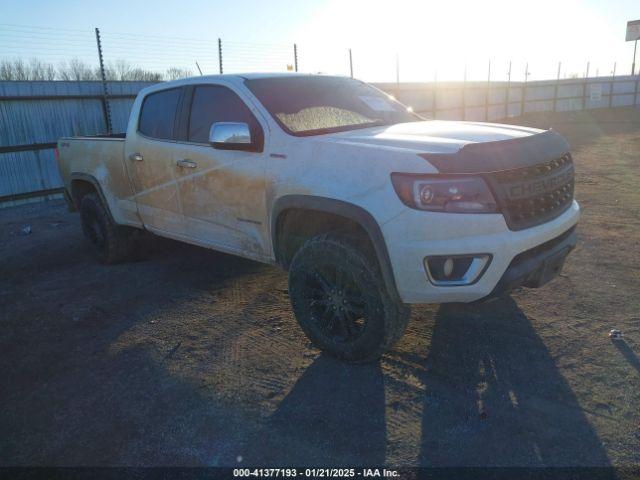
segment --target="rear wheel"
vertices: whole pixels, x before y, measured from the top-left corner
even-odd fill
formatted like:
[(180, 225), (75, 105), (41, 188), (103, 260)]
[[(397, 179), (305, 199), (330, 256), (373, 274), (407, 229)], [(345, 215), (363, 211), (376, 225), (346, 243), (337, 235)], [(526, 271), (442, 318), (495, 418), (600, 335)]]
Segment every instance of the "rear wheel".
[(296, 254), (291, 264), (289, 276), (289, 291), (294, 312), (303, 330), (313, 343), (326, 352), (342, 359), (355, 362), (365, 362), (377, 359), (399, 339), (405, 331), (409, 317), (409, 308), (401, 303), (392, 299), (381, 280), (377, 263), (351, 244), (348, 240), (321, 236), (309, 240)]
[(89, 193), (82, 198), (80, 205), (80, 213), (83, 232), (85, 236), (93, 246), (95, 254), (102, 263), (109, 264), (119, 263), (129, 258), (133, 250), (133, 239), (131, 230), (126, 227), (118, 226), (112, 221), (105, 208), (102, 202), (96, 193)]

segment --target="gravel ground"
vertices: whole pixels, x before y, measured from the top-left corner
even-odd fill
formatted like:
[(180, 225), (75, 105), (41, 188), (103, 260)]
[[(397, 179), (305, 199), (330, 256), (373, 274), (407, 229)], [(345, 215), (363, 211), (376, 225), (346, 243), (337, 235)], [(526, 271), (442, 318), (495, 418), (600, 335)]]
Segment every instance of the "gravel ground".
[[(285, 273), (275, 268), (207, 250), (156, 238), (145, 240), (143, 256), (136, 262), (108, 267), (95, 263), (80, 231), (78, 214), (69, 214), (61, 201), (0, 209), (0, 465), (275, 465), (310, 465), (543, 466), (640, 465), (640, 244), (640, 111), (619, 109), (605, 112), (530, 116), (513, 122), (558, 129), (572, 142), (577, 172), (577, 197), (584, 209), (579, 231), (580, 245), (569, 258), (562, 276), (539, 290), (521, 290), (504, 299), (483, 305), (416, 306), (408, 331), (396, 348), (375, 365), (349, 366), (321, 355), (307, 341), (290, 312)], [(607, 335), (612, 327), (624, 331), (624, 341), (612, 342)]]

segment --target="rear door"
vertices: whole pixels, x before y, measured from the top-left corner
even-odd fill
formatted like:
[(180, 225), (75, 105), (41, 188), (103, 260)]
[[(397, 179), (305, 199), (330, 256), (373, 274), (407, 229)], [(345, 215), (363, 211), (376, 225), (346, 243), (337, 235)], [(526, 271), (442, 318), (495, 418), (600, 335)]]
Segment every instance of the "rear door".
[(175, 236), (180, 235), (184, 226), (176, 183), (176, 159), (181, 151), (181, 147), (176, 141), (176, 130), (178, 114), (184, 92), (183, 86), (150, 93), (143, 99), (138, 120), (138, 125), (135, 133), (127, 136), (125, 144), (125, 160), (128, 165), (134, 186), (136, 203), (145, 227)]
[(180, 160), (189, 166), (177, 168), (177, 181), (180, 200), (185, 218), (185, 233), (200, 244), (255, 258), (264, 258), (267, 254), (269, 246), (265, 192), (265, 161), (264, 150), (259, 152), (216, 149), (209, 144), (208, 138), (211, 125), (216, 122), (243, 122), (249, 124), (253, 137), (260, 137), (264, 143), (264, 128), (246, 103), (231, 89), (222, 85), (207, 84), (190, 86), (186, 92), (185, 109), (183, 119), (184, 126), (181, 133), (182, 151)]

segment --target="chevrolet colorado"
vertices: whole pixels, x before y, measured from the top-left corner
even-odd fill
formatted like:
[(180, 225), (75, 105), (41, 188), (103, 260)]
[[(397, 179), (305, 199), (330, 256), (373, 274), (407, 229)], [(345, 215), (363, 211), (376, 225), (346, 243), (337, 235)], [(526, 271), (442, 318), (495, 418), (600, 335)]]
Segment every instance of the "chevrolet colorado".
[(267, 263), (278, 264), (289, 271), (289, 293), (293, 310), (305, 334), (323, 350), (348, 361), (373, 361), (399, 339), (408, 323), (410, 303), (470, 302), (493, 297), (519, 286), (538, 287), (555, 278), (575, 243), (579, 206), (574, 200), (574, 167), (567, 142), (556, 132), (501, 124), (424, 120), (391, 97), (368, 84), (348, 78), (297, 74), (249, 74), (196, 77), (154, 85), (141, 91), (134, 102), (126, 134), (59, 139), (57, 157), (69, 205), (80, 212), (82, 228), (102, 263), (116, 263), (129, 257), (137, 229)]

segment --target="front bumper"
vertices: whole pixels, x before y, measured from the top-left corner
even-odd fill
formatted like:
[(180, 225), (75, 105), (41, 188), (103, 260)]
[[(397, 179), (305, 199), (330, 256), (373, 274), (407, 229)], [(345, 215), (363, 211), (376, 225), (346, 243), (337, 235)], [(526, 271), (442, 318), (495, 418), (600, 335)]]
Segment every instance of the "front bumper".
[(488, 297), (496, 297), (522, 286), (532, 288), (539, 288), (550, 281), (560, 274), (566, 258), (575, 247), (577, 243), (577, 236), (574, 226), (565, 233), (539, 246), (518, 255), (514, 258), (494, 289)]
[[(449, 214), (425, 212), (408, 209), (381, 225), (387, 246), (398, 293), (404, 303), (431, 303), (470, 302), (494, 295), (519, 285), (534, 286), (536, 275), (540, 275), (538, 283), (548, 279), (542, 277), (542, 271), (548, 259), (538, 256), (521, 263), (519, 256), (561, 236), (574, 227), (579, 219), (579, 205), (574, 200), (572, 205), (558, 217), (541, 225), (514, 232), (508, 228), (501, 214)], [(435, 286), (428, 280), (423, 263), (424, 257), (432, 255), (470, 255), (479, 253), (492, 255), (492, 260), (483, 275), (474, 284), (459, 286)], [(575, 246), (575, 233), (570, 242)]]

